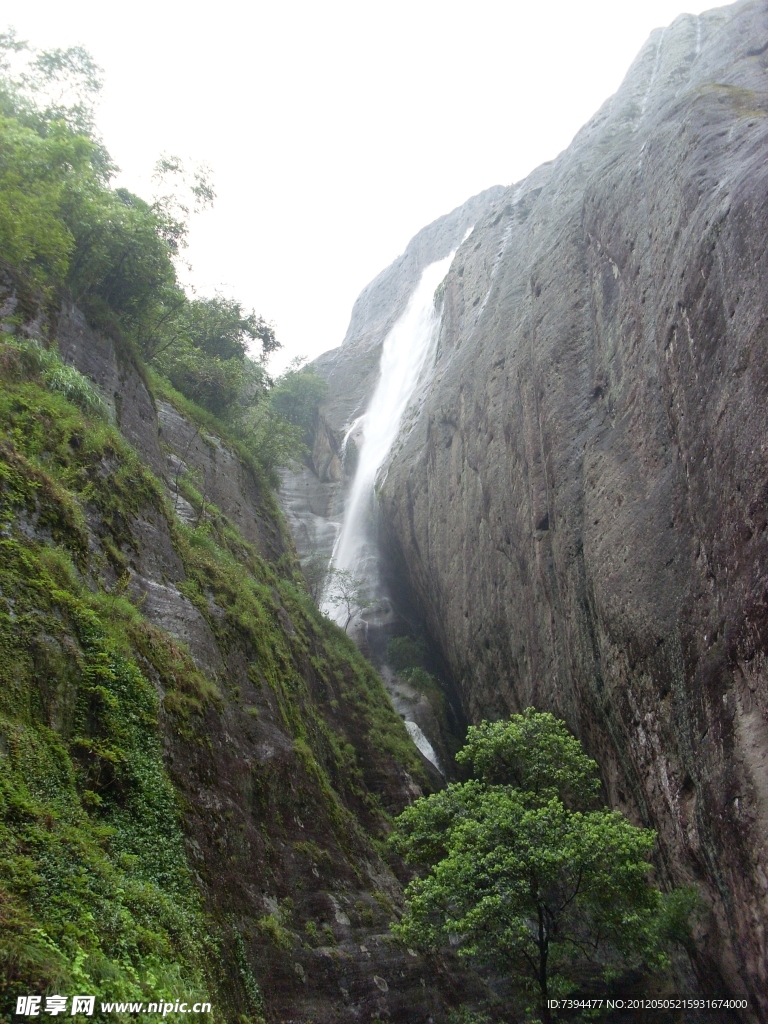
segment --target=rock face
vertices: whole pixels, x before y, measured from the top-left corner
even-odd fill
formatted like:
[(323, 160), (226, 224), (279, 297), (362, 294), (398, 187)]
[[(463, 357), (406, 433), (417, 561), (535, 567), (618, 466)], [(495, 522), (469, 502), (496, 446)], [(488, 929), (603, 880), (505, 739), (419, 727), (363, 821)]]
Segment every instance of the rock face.
[[(441, 1024), (454, 1006), (484, 994), (483, 983), (451, 958), (418, 956), (395, 942), (388, 928), (401, 906), (405, 866), (383, 860), (372, 837), (384, 839), (389, 826), (383, 811), (397, 813), (427, 786), (431, 769), (412, 744), (378, 677), (342, 634), (322, 620), (295, 579), (295, 554), (274, 500), (236, 449), (151, 392), (134, 355), (92, 329), (75, 307), (69, 307), (44, 332), (66, 361), (92, 380), (139, 461), (154, 472), (143, 507), (104, 514), (88, 489), (67, 499), (82, 510), (86, 539), (78, 566), (93, 592), (124, 595), (133, 604), (131, 657), (158, 694), (163, 766), (176, 791), (189, 871), (198, 889), (216, 955), (208, 966), (215, 1013), (221, 1021), (309, 1021), (326, 1024), (381, 1017), (402, 1024)], [(20, 514), (13, 528), (25, 544), (54, 544), (37, 521)], [(93, 476), (108, 487), (127, 452), (114, 441)], [(3, 433), (2, 460), (27, 465), (14, 451), (14, 437)], [(13, 280), (0, 282), (0, 301), (14, 309)], [(40, 674), (39, 686), (58, 684), (54, 670)], [(214, 552), (224, 539), (231, 546), (224, 562)], [(88, 447), (81, 434), (72, 434), (70, 448)]]
[[(619, 89), (557, 159), (505, 193), (460, 248), (448, 276), (438, 356), (430, 389), (388, 467), (380, 501), (393, 578), (421, 611), (426, 627), (450, 665), (470, 719), (500, 716), (532, 704), (563, 715), (603, 767), (609, 802), (659, 831), (660, 869), (668, 884), (697, 884), (711, 911), (701, 925), (696, 966), (703, 991), (748, 996), (753, 1013), (768, 1021), (768, 966), (765, 928), (768, 917), (768, 497), (768, 262), (768, 5), (762, 0), (745, 0), (697, 17), (686, 15), (651, 35)], [(323, 364), (331, 382), (342, 373), (337, 357)], [(340, 399), (338, 422), (352, 413)]]
[(426, 266), (445, 257), (458, 247), (465, 235), (506, 192), (498, 185), (481, 193), (420, 231), (410, 242), (401, 256), (369, 283), (355, 302), (346, 336), (341, 346), (320, 356), (314, 364), (329, 385), (328, 398), (320, 412), (309, 466), (283, 473), (280, 499), (300, 555), (316, 551), (330, 556), (343, 512), (344, 497), (349, 480), (354, 471), (354, 459), (342, 457), (342, 440), (348, 428), (365, 410), (377, 382), (382, 344), (387, 334), (402, 313)]

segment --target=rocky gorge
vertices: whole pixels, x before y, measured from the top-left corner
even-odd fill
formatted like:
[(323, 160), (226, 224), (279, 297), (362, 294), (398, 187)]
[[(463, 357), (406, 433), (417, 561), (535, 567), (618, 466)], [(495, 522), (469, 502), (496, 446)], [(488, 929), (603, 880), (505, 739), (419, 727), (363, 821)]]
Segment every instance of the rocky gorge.
[(695, 883), (706, 904), (690, 954), (696, 990), (748, 997), (753, 1019), (768, 1020), (768, 682), (765, 675), (768, 638), (768, 304), (765, 291), (768, 164), (768, 5), (762, 0), (741, 0), (698, 16), (683, 15), (648, 39), (620, 87), (558, 157), (507, 189), (492, 189), (424, 230), (358, 299), (345, 343), (314, 364), (329, 384), (307, 467), (285, 476), (282, 500), (300, 552), (333, 552), (355, 463), (348, 441), (365, 442), (365, 411), (375, 388), (382, 348), (427, 267), (457, 250), (435, 299), (440, 325), (398, 434), (376, 477), (375, 515), (366, 527), (377, 552), (374, 608), (358, 617), (359, 642), (406, 628), (423, 636), (454, 713), (454, 728), (535, 705), (563, 716), (601, 766), (608, 803), (659, 833), (657, 868), (666, 885)]
[[(0, 837), (2, 844), (0, 986), (5, 1021), (19, 993), (86, 989), (101, 999), (147, 1001), (161, 997), (209, 1000), (215, 1021), (330, 1022), (377, 1017), (405, 1023), (445, 1019), (451, 1007), (485, 992), (482, 982), (450, 957), (425, 957), (396, 943), (388, 928), (401, 903), (406, 869), (385, 848), (389, 817), (439, 782), (390, 705), (379, 677), (340, 630), (321, 616), (305, 590), (290, 537), (264, 475), (219, 423), (149, 374), (120, 333), (95, 330), (74, 304), (45, 309), (12, 270), (3, 268), (0, 291), (6, 329), (0, 343), (0, 509), (3, 557), (0, 568)], [(128, 1001), (118, 1011), (98, 1012), (93, 1020), (131, 1020)]]

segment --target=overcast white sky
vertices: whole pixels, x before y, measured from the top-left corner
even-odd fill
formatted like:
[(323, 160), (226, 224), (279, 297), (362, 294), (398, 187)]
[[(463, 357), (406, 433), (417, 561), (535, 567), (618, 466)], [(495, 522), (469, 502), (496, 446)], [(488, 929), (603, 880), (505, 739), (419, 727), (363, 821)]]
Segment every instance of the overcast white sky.
[(342, 342), (354, 299), (364, 285), (401, 252), (415, 231), (482, 189), (519, 180), (540, 163), (555, 156), (616, 87), (651, 30), (684, 12), (699, 13), (714, 4), (685, 0), (550, 0), (546, 4), (508, 0), (272, 0), (265, 2), (142, 0), (121, 4), (91, 0), (5, 0), (0, 17), (37, 47), (85, 45), (105, 71), (107, 81), (97, 118), (109, 150), (122, 169), (121, 183), (149, 198), (151, 168), (161, 151), (211, 164), (218, 198), (214, 209), (196, 218), (189, 252), (196, 286), (205, 295), (218, 289), (239, 298), (275, 324), (285, 349), (274, 369), (298, 353), (313, 356)]

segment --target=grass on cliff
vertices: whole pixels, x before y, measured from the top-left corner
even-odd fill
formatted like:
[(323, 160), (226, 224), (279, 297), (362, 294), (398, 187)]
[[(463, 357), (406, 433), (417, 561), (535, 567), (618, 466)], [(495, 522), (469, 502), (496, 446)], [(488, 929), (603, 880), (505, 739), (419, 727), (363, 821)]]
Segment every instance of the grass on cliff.
[(205, 743), (203, 714), (239, 697), (202, 676), (183, 647), (146, 620), (126, 590), (133, 521), (138, 515), (164, 518), (185, 568), (184, 592), (206, 616), (223, 653), (236, 646), (247, 652), (253, 682), (270, 689), (306, 780), (302, 798), (325, 820), (353, 869), (359, 853), (373, 853), (365, 828), (385, 828), (386, 816), (372, 791), (382, 764), (397, 763), (422, 781), (419, 761), (402, 723), (389, 706), (381, 681), (345, 634), (319, 613), (305, 590), (295, 560), (288, 554), (277, 567), (266, 562), (215, 506), (205, 506), (195, 530), (176, 522), (160, 485), (110, 423), (89, 382), (71, 370), (67, 389), (55, 384), (56, 359), (31, 344), (10, 339), (0, 345), (0, 769), (0, 995), (8, 1004), (19, 993), (81, 991), (112, 1001), (209, 994), (212, 970), (221, 975), (220, 955), (187, 863), (178, 800), (163, 763), (158, 690), (172, 728), (185, 739)]
[[(313, 748), (325, 752), (321, 760), (330, 770), (337, 761), (346, 767), (334, 773), (340, 785), (356, 773), (349, 766), (350, 752), (339, 748), (338, 738), (324, 717), (314, 713), (317, 702), (331, 709), (342, 706), (355, 718), (366, 743), (381, 756), (390, 757), (409, 770), (422, 784), (427, 784), (418, 756), (399, 716), (393, 712), (379, 676), (345, 632), (320, 613), (308, 593), (296, 559), (286, 554), (276, 565), (268, 563), (216, 506), (204, 500), (190, 477), (181, 476), (178, 488), (198, 514), (196, 529), (174, 524), (175, 544), (184, 562), (187, 578), (182, 590), (206, 617), (223, 651), (240, 642), (249, 649), (260, 676), (278, 696), (284, 726), (295, 739), (309, 739)], [(259, 468), (235, 436), (215, 417), (153, 376), (153, 385), (184, 417), (223, 440), (258, 477)], [(285, 529), (274, 495), (261, 478), (265, 510)], [(308, 675), (316, 677), (318, 691), (310, 694), (306, 680)], [(208, 598), (226, 613), (223, 617), (212, 613)], [(283, 617), (287, 612), (289, 631)]]
[(162, 763), (157, 692), (138, 664), (129, 635), (139, 627), (140, 614), (124, 597), (96, 588), (85, 574), (89, 562), (111, 557), (89, 552), (88, 516), (99, 515), (105, 548), (118, 560), (129, 539), (128, 518), (150, 503), (160, 512), (160, 491), (114, 428), (101, 415), (88, 417), (60, 390), (11, 343), (0, 352), (4, 386), (0, 398), (0, 763), (0, 990), (4, 1002), (26, 992), (84, 991), (113, 1001), (207, 992), (206, 964), (212, 953), (199, 899), (188, 870), (175, 794)]
[[(195, 530), (178, 524), (175, 529), (176, 545), (185, 565), (186, 581), (179, 587), (207, 619), (223, 652), (237, 645), (247, 652), (252, 680), (257, 686), (267, 684), (275, 696), (283, 727), (294, 740), (296, 752), (325, 794), (342, 846), (347, 841), (352, 821), (339, 803), (339, 797), (365, 803), (376, 816), (382, 813), (371, 793), (359, 753), (367, 747), (380, 759), (395, 761), (426, 786), (419, 759), (401, 720), (392, 710), (380, 678), (343, 631), (321, 615), (306, 591), (295, 563), (275, 567), (264, 561), (215, 506), (206, 505), (202, 522)], [(358, 751), (342, 735), (351, 728), (359, 738)], [(189, 486), (184, 492), (195, 506), (199, 498)], [(210, 600), (224, 615), (212, 612)], [(334, 712), (338, 710), (339, 725), (334, 727)]]

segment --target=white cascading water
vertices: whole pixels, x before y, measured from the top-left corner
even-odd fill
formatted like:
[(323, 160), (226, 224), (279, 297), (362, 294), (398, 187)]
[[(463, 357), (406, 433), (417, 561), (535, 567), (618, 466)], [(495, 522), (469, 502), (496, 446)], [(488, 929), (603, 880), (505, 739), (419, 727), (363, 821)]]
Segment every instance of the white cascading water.
[(441, 766), (436, 753), (432, 745), (419, 726), (415, 722), (406, 720), (404, 724), (411, 739), (420, 751), (442, 774), (443, 770)]
[[(366, 573), (361, 571), (365, 557), (366, 526), (373, 499), (376, 477), (396, 438), (406, 409), (416, 387), (439, 326), (439, 316), (435, 308), (434, 292), (447, 273), (454, 255), (453, 251), (449, 256), (426, 267), (403, 313), (385, 339), (382, 349), (379, 379), (362, 423), (363, 438), (359, 453), (357, 469), (346, 505), (342, 527), (334, 547), (332, 562), (337, 569), (350, 570), (365, 577)], [(322, 606), (326, 614), (342, 622), (347, 614), (331, 605), (327, 594)]]
[[(333, 549), (332, 564), (337, 569), (351, 571), (375, 591), (378, 580), (377, 558), (370, 525), (376, 479), (398, 435), (404, 416), (424, 371), (426, 362), (437, 338), (441, 318), (435, 307), (435, 291), (446, 276), (455, 252), (425, 268), (404, 312), (385, 338), (382, 348), (379, 379), (366, 413), (350, 426), (344, 439), (345, 448), (352, 434), (362, 430), (357, 467), (346, 505), (341, 529)], [(442, 774), (442, 769), (433, 747), (416, 722), (405, 720), (406, 729), (418, 749)], [(347, 607), (333, 602), (333, 581), (320, 604), (323, 611), (341, 625), (347, 624)]]

